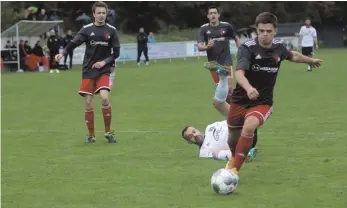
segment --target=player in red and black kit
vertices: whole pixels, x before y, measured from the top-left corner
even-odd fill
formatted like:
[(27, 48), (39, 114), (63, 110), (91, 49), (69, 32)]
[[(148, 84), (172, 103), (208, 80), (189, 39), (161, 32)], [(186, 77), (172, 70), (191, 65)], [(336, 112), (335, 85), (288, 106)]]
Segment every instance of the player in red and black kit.
[(112, 65), (117, 57), (119, 56), (120, 50), (120, 45), (117, 33), (116, 28), (111, 25), (105, 23), (108, 6), (103, 2), (96, 2), (92, 8), (93, 15), (95, 19), (95, 22), (84, 26), (70, 43), (66, 47), (63, 54), (56, 55), (56, 60), (60, 59), (75, 48), (83, 43), (86, 43), (86, 49), (83, 64), (82, 81), (80, 87), (79, 94), (85, 98), (85, 120), (89, 133), (86, 142), (91, 143), (95, 142), (94, 118), (93, 99), (94, 94), (100, 94), (105, 128), (105, 137), (109, 143), (115, 143), (116, 141), (114, 134), (110, 127), (112, 114), (109, 99), (110, 84), (109, 77)]
[[(220, 21), (219, 18), (220, 16), (218, 7), (214, 6), (210, 6), (207, 10), (207, 18), (209, 19), (209, 23), (202, 25), (198, 32), (197, 37), (198, 47), (199, 51), (207, 51), (207, 58), (209, 62), (214, 61), (223, 66), (227, 66), (229, 70), (228, 74), (223, 73), (219, 73), (215, 71), (211, 71), (212, 78), (216, 88), (213, 104), (216, 110), (221, 113), (225, 117), (227, 117), (229, 113), (232, 89), (232, 78), (233, 80), (232, 65), (233, 65), (232, 58), (229, 41), (233, 38), (238, 48), (240, 45), (240, 40), (236, 34), (233, 28), (229, 23)], [(252, 149), (249, 154), (249, 158), (252, 159), (256, 153), (256, 149)], [(257, 131), (255, 131), (255, 137), (257, 137)]]
[(253, 143), (254, 130), (262, 125), (268, 118), (272, 112), (273, 100), (273, 93), (280, 66), (282, 61), (287, 60), (294, 62), (310, 64), (314, 67), (319, 67), (322, 61), (318, 59), (314, 59), (305, 56), (300, 53), (288, 51), (284, 45), (280, 41), (275, 39), (277, 23), (277, 17), (269, 12), (265, 12), (258, 15), (255, 22), (257, 29), (258, 37), (248, 41), (241, 45), (238, 51), (238, 56), (237, 69), (235, 74), (237, 82), (236, 87), (233, 92), (228, 119), (229, 133), (228, 143), (232, 152), (232, 156), (227, 164), (227, 168), (238, 174), (247, 154)]

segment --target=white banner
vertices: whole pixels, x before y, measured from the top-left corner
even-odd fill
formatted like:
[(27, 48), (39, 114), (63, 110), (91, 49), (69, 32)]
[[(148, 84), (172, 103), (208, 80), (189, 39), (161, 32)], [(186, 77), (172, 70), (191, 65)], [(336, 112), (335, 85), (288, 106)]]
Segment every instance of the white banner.
[[(184, 42), (172, 42), (150, 43), (148, 45), (148, 55), (150, 60), (160, 59), (183, 58), (188, 57), (207, 56), (206, 51), (198, 51), (198, 45), (196, 41), (188, 41)], [(121, 44), (120, 55), (117, 61), (135, 61), (137, 58), (137, 44)], [(299, 37), (282, 37), (277, 39), (282, 40), (285, 45), (288, 49), (297, 49), (299, 44)], [(85, 50), (85, 46), (80, 46), (74, 50), (73, 59), (73, 64), (82, 64)], [(230, 42), (230, 48), (231, 54), (237, 54), (237, 48), (235, 43), (232, 39)], [(143, 54), (142, 54), (141, 60), (145, 59)]]
[(299, 37), (295, 36), (291, 36), (287, 37), (281, 37), (277, 39), (281, 40), (285, 47), (289, 50), (299, 50)]

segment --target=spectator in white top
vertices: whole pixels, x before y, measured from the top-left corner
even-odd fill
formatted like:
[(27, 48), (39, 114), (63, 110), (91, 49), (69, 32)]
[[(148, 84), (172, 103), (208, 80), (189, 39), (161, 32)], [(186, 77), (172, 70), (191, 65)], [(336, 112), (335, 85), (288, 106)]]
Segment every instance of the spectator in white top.
[[(312, 27), (310, 18), (306, 18), (305, 23), (305, 25), (301, 27), (299, 35), (300, 35), (299, 46), (300, 50), (301, 48), (301, 53), (304, 55), (311, 57), (314, 55), (314, 45), (318, 50), (318, 42), (316, 29), (313, 27)], [(312, 71), (312, 68), (309, 64), (308, 69), (308, 71)]]

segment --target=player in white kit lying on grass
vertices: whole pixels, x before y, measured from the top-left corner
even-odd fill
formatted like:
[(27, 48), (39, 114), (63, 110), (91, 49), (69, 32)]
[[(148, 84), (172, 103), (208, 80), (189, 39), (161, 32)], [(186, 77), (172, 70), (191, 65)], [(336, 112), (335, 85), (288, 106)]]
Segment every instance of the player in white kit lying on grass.
[[(182, 131), (182, 137), (191, 144), (196, 144), (199, 148), (199, 158), (213, 158), (217, 160), (228, 160), (231, 156), (231, 152), (228, 145), (228, 134), (229, 132), (227, 122), (226, 120), (222, 121), (215, 122), (207, 126), (205, 130), (204, 134), (194, 127), (190, 126), (185, 127)], [(257, 142), (257, 138), (255, 136), (252, 149), (249, 152), (246, 161), (251, 162), (254, 158), (257, 151), (255, 147)]]

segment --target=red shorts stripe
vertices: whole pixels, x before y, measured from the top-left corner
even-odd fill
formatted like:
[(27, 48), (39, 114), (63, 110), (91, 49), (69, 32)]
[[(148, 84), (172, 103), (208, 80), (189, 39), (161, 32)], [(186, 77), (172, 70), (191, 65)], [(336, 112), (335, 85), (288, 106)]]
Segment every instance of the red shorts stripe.
[(229, 127), (234, 128), (242, 128), (243, 125), (246, 118), (250, 116), (254, 116), (259, 119), (260, 125), (263, 125), (266, 120), (268, 119), (271, 114), (273, 110), (273, 107), (269, 105), (258, 105), (253, 107), (247, 108), (244, 107), (240, 105), (231, 103), (233, 104), (230, 105), (230, 109), (227, 122), (228, 122)]
[(92, 79), (84, 79), (82, 80), (80, 85), (79, 94), (83, 96), (86, 94), (92, 95), (94, 94), (98, 94), (101, 89), (105, 89), (109, 91), (110, 91), (110, 85), (109, 87), (110, 82), (109, 80), (109, 76), (105, 74), (102, 74), (102, 75), (96, 78)]

